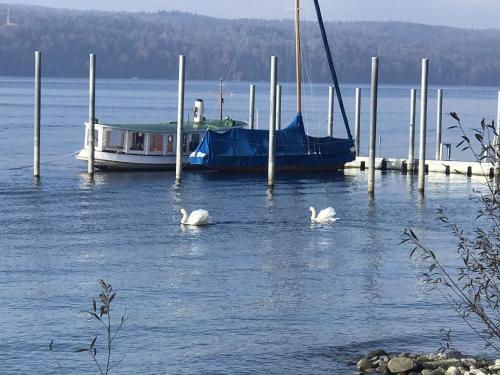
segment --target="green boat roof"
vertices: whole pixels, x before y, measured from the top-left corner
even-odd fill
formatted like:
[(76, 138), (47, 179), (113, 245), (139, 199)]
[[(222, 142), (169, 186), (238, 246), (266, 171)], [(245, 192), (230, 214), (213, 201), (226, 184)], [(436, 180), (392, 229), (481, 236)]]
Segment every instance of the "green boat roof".
[[(145, 124), (111, 124), (98, 121), (97, 124), (115, 129), (153, 133), (158, 132), (158, 133), (165, 132), (176, 132), (177, 126), (177, 121), (167, 122), (168, 123)], [(216, 130), (225, 129), (229, 129), (233, 127), (243, 127), (248, 126), (246, 122), (228, 118), (222, 121), (220, 119), (214, 120), (206, 120), (199, 124), (194, 124), (192, 121), (188, 122), (184, 122), (183, 127), (184, 131), (205, 131), (209, 129)]]

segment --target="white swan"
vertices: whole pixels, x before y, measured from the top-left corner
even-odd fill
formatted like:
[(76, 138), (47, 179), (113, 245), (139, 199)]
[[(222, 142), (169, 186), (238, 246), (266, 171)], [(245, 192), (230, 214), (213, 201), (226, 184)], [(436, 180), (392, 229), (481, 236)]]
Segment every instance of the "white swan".
[(336, 213), (335, 210), (331, 207), (326, 208), (320, 211), (318, 215), (316, 217), (316, 211), (314, 207), (310, 207), (309, 209), (311, 212), (311, 220), (312, 222), (323, 223), (334, 222), (338, 220), (339, 219), (335, 217)]
[(188, 216), (187, 212), (183, 207), (181, 210), (182, 215), (181, 224), (185, 225), (198, 226), (209, 224), (209, 215), (208, 211), (200, 209), (194, 211)]

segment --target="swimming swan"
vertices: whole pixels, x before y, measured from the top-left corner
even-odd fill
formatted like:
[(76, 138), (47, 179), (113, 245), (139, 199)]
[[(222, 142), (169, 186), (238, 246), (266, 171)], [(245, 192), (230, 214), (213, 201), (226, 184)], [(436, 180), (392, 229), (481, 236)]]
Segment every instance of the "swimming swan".
[(188, 217), (188, 215), (186, 210), (182, 208), (181, 211), (182, 215), (181, 224), (186, 225), (199, 226), (209, 224), (209, 215), (208, 211), (200, 209), (198, 210), (193, 211)]
[(334, 209), (331, 207), (326, 208), (320, 211), (318, 215), (316, 217), (316, 211), (314, 207), (310, 207), (309, 209), (311, 212), (311, 220), (312, 222), (323, 223), (334, 222), (338, 220), (338, 218), (335, 218), (336, 213)]

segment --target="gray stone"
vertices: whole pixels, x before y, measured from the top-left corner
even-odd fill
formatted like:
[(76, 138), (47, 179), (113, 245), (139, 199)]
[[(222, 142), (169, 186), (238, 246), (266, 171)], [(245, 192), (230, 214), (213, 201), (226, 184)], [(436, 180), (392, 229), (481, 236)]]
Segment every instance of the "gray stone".
[(360, 371), (364, 371), (372, 367), (372, 363), (366, 358), (362, 358), (362, 359), (358, 361), (357, 366)]
[(479, 369), (474, 368), (469, 370), (469, 373), (473, 375), (487, 375), (484, 372)]
[(392, 358), (388, 363), (388, 369), (393, 373), (402, 373), (410, 371), (415, 367), (415, 363), (412, 359), (404, 357), (395, 357), (397, 358)]
[(428, 362), (430, 359), (428, 355), (421, 355), (417, 357), (416, 361), (421, 363), (426, 362)]
[(457, 367), (453, 366), (450, 366), (445, 373), (445, 375), (460, 375), (460, 371)]
[(426, 369), (422, 370), (421, 374), (424, 375), (445, 375), (445, 370), (442, 368), (439, 368), (435, 369)]
[(383, 361), (381, 361), (377, 369), (378, 372), (385, 375), (389, 374), (390, 372), (388, 368), (387, 362)]
[(496, 363), (496, 362), (495, 360), (495, 364), (491, 366), (490, 366), (487, 368), (491, 371), (496, 371), (500, 370), (500, 363)]
[(427, 369), (436, 369), (440, 367), (443, 368), (447, 368), (453, 366), (457, 366), (461, 364), (459, 360), (453, 359), (440, 359), (442, 360), (438, 360), (426, 362), (422, 363), (422, 366)]
[(381, 349), (377, 349), (379, 350), (375, 350), (369, 353), (366, 357), (370, 358), (372, 357), (376, 357), (387, 356), (387, 352)]

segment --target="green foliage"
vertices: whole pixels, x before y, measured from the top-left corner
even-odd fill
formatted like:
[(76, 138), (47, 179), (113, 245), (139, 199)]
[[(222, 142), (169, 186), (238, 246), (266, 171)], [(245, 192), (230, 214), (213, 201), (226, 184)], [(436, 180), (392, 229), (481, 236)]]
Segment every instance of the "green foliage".
[[(121, 316), (120, 322), (117, 327), (113, 329), (111, 314), (112, 310), (112, 303), (116, 296), (116, 292), (114, 292), (112, 286), (103, 280), (99, 280), (101, 291), (99, 295), (99, 304), (94, 298), (92, 301), (92, 307), (89, 313), (90, 318), (98, 322), (105, 332), (100, 336), (105, 338), (104, 349), (104, 360), (101, 361), (98, 356), (97, 344), (99, 336), (94, 336), (89, 345), (75, 350), (76, 353), (88, 353), (92, 359), (101, 375), (108, 375), (114, 367), (122, 361), (118, 361), (112, 364), (112, 355), (113, 343), (116, 337), (121, 330), (126, 320), (125, 315)], [(62, 369), (61, 363), (54, 350), (53, 346), (54, 340), (50, 340), (49, 351), (53, 354), (59, 368)]]
[[(176, 78), (179, 53), (187, 56), (187, 76), (191, 79), (214, 80), (220, 77), (236, 80), (268, 80), (270, 55), (278, 55), (280, 81), (293, 81), (293, 21), (225, 20), (177, 12), (142, 13), (75, 11), (29, 6), (11, 5), (11, 18), (18, 26), (0, 26), (0, 75), (33, 75), (33, 50), (40, 49), (44, 54), (44, 76), (70, 77), (86, 77), (88, 73), (88, 53), (97, 53), (98, 76), (112, 78)], [(381, 59), (381, 80), (386, 83), (413, 83), (419, 81), (420, 58), (425, 56), (431, 58), (430, 73), (432, 82), (446, 84), (500, 85), (500, 50), (492, 47), (500, 44), (500, 30), (472, 30), (394, 22), (329, 22), (326, 26), (339, 76), (343, 82), (368, 82), (370, 75), (370, 58), (378, 55)], [(312, 81), (330, 82), (331, 78), (317, 22), (304, 22), (303, 29), (304, 69)], [(0, 4), (0, 23), (8, 7)]]
[[(404, 242), (412, 243), (413, 247), (410, 257), (424, 262), (428, 266), (428, 270), (420, 275), (421, 281), (433, 290), (437, 290), (472, 329), (485, 341), (486, 345), (500, 352), (500, 206), (499, 178), (490, 179), (489, 167), (484, 168), (484, 185), (482, 189), (474, 189), (472, 198), (477, 204), (477, 209), (469, 218), (465, 212), (464, 220), (474, 221), (478, 223), (473, 233), (467, 233), (460, 224), (452, 222), (443, 210), (439, 208), (437, 219), (444, 227), (448, 229), (456, 240), (456, 251), (461, 265), (456, 268), (452, 268), (443, 263), (436, 252), (429, 247), (409, 228), (404, 231)], [(497, 163), (500, 158), (497, 133), (493, 122), (488, 124), (483, 120), (479, 129), (474, 129), (474, 141), (479, 145), (479, 149), (466, 134), (458, 115), (454, 112), (449, 114), (458, 123), (454, 127), (459, 128), (462, 133), (461, 140), (456, 147), (471, 151), (476, 161), (484, 163), (488, 161), (493, 169)]]

